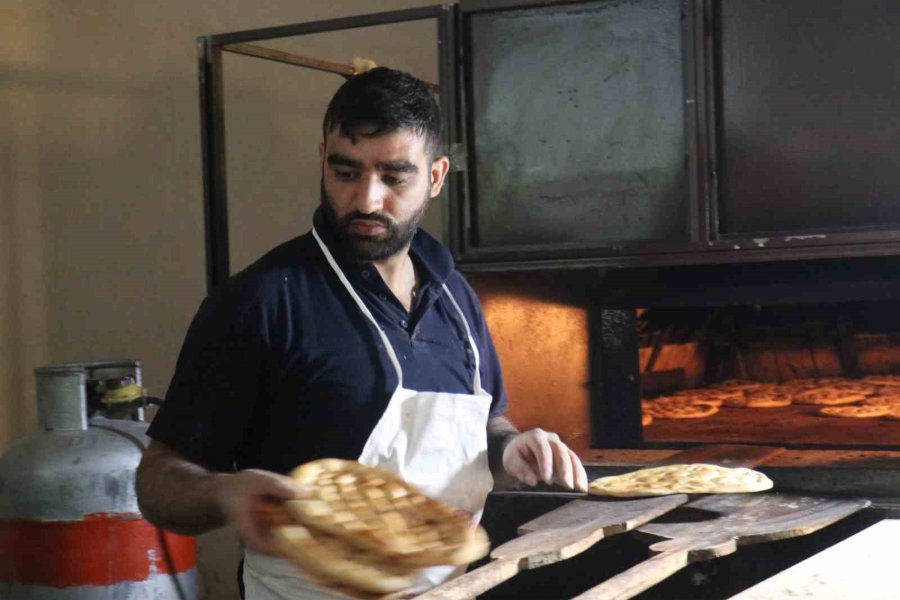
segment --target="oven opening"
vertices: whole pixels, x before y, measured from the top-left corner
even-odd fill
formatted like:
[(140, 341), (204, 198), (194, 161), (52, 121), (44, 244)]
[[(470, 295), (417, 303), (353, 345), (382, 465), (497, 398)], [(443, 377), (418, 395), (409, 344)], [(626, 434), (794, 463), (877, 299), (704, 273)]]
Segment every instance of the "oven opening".
[(636, 309), (643, 441), (649, 446), (664, 444), (736, 443), (777, 445), (790, 448), (838, 448), (879, 449), (898, 448), (900, 439), (900, 304), (891, 301), (813, 304)]

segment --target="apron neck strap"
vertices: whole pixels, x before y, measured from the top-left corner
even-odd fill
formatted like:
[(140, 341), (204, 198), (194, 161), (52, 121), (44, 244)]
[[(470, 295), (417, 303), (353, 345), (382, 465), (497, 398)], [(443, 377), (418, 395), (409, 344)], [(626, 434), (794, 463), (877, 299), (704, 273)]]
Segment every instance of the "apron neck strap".
[(391, 362), (395, 369), (398, 379), (398, 389), (402, 387), (402, 370), (398, 359), (394, 350), (382, 328), (372, 314), (344, 274), (333, 257), (330, 251), (321, 239), (315, 228), (313, 228), (312, 232), (327, 261), (363, 314), (371, 321), (379, 335), (385, 347)]
[[(402, 387), (402, 368), (395, 352), (387, 336), (366, 305), (348, 280), (314, 227), (312, 231), (314, 237), (329, 264), (360, 310), (374, 325), (384, 345), (390, 360), (395, 369), (398, 379), (398, 389)], [(467, 318), (445, 283), (441, 285), (443, 290), (459, 315), (467, 336), (468, 341), (473, 353), (475, 365), (473, 387), (473, 394), (478, 394), (482, 391), (480, 376), (480, 355), (469, 326)]]
[(467, 319), (461, 308), (445, 283), (441, 286), (459, 315), (467, 336), (468, 342), (472, 350), (475, 364), (473, 388), (474, 388), (474, 394), (478, 394), (481, 392), (480, 367), (480, 354), (471, 332)]

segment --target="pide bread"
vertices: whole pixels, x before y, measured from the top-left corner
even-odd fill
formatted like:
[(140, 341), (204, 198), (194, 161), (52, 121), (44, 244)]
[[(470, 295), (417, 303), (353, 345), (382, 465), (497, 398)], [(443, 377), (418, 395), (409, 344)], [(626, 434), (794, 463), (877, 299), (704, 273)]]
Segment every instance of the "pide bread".
[(679, 493), (737, 493), (756, 492), (770, 489), (773, 485), (772, 481), (760, 472), (745, 468), (730, 468), (700, 463), (692, 463), (647, 468), (621, 475), (599, 478), (589, 483), (588, 492), (595, 495), (621, 497), (657, 496)]
[(827, 387), (822, 387), (803, 391), (794, 395), (793, 402), (799, 404), (824, 405), (832, 405), (849, 404), (862, 400), (867, 397), (863, 394), (848, 392)]
[(793, 394), (789, 392), (779, 390), (777, 389), (770, 389), (752, 390), (745, 393), (745, 402), (744, 406), (748, 408), (774, 408), (788, 406), (792, 404), (793, 400)]
[(682, 404), (672, 403), (645, 402), (642, 406), (643, 413), (648, 414), (654, 418), (665, 419), (692, 419), (708, 417), (718, 412), (719, 408), (716, 404), (703, 402), (690, 402)]
[(465, 565), (487, 554), (491, 546), (483, 528), (472, 524), (470, 516), (426, 495), (391, 472), (352, 461), (336, 459), (323, 459), (302, 465), (290, 473), (291, 477), (310, 494), (308, 498), (286, 501), (280, 507), (281, 517), (275, 519), (274, 533), (286, 555), (309, 576), (326, 586), (370, 594), (384, 594), (406, 589), (415, 583), (419, 569), (440, 565)]
[(818, 414), (824, 416), (852, 418), (869, 418), (885, 416), (890, 412), (890, 407), (886, 405), (843, 405), (841, 406), (827, 406), (819, 409)]
[(721, 382), (714, 386), (715, 389), (736, 390), (744, 391), (761, 387), (765, 385), (764, 383), (755, 381), (740, 379), (730, 379)]
[(900, 408), (900, 394), (896, 391), (889, 391), (865, 398), (861, 403), (862, 405), (877, 406), (883, 406), (896, 407)]
[(865, 383), (878, 386), (893, 387), (900, 387), (900, 375), (872, 375), (863, 378), (861, 381)]

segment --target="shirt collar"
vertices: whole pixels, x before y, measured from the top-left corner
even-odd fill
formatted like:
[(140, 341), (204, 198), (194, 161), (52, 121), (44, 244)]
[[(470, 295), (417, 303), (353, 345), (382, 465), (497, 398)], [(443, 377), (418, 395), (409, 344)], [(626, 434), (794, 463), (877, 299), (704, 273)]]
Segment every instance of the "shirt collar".
[[(410, 246), (410, 254), (424, 280), (423, 285), (435, 286), (439, 287), (445, 283), (454, 269), (454, 264), (451, 254), (444, 245), (420, 227), (415, 234)], [(344, 250), (336, 240), (332, 230), (327, 224), (321, 208), (316, 209), (313, 219), (314, 226), (322, 240), (329, 249), (342, 270), (350, 277), (356, 279), (364, 272), (375, 268), (371, 262), (359, 263), (349, 258)]]

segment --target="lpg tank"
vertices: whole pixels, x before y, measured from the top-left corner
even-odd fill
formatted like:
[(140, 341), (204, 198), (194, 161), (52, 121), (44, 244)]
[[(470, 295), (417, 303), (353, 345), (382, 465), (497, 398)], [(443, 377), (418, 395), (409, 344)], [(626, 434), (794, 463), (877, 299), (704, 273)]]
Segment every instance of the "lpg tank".
[[(52, 365), (36, 369), (38, 413), (42, 432), (13, 444), (0, 459), (0, 598), (7, 600), (193, 600), (197, 599), (196, 539), (162, 531), (142, 518), (138, 508), (134, 484), (137, 466), (149, 439), (145, 435), (147, 424), (138, 420), (110, 419), (108, 414), (143, 419), (143, 398), (126, 397), (118, 385), (104, 386), (104, 382), (125, 381), (126, 387), (140, 389), (140, 361), (113, 361)], [(104, 392), (113, 400), (97, 402)], [(88, 416), (88, 393), (94, 407)]]

